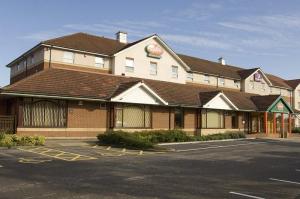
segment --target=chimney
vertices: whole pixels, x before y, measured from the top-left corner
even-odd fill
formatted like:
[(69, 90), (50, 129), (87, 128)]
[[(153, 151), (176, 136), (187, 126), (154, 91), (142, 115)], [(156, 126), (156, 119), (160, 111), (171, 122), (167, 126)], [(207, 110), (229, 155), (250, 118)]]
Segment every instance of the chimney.
[(120, 31), (116, 33), (116, 40), (120, 42), (121, 43), (125, 43), (126, 45), (127, 41), (127, 33), (125, 32)]
[(226, 62), (224, 58), (222, 57), (221, 56), (218, 60), (220, 64), (225, 65), (226, 65)]

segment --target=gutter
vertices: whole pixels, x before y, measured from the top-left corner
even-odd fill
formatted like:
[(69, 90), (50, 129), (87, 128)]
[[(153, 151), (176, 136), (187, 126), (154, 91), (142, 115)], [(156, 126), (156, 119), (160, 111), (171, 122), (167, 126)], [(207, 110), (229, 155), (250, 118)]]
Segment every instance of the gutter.
[[(59, 96), (52, 95), (54, 96), (46, 95), (31, 94), (15, 93), (10, 93), (5, 92), (1, 93), (0, 94), (1, 95), (13, 96), (28, 97), (35, 97), (40, 98), (57, 99), (63, 99), (67, 100), (67, 99), (71, 100), (75, 100), (90, 101), (107, 102), (107, 100), (91, 98), (75, 97)], [(1, 92), (1, 89), (0, 91)]]

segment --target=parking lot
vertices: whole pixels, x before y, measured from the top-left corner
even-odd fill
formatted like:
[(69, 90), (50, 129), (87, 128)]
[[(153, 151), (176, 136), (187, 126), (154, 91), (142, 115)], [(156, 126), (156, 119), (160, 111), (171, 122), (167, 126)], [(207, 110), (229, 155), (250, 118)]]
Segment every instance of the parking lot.
[(48, 145), (44, 147), (26, 147), (11, 149), (0, 149), (0, 198), (10, 198), (14, 199), (21, 198), (259, 198), (300, 198), (300, 143), (266, 140), (241, 140), (237, 141), (213, 142), (164, 146), (170, 149), (170, 151), (157, 153), (88, 145), (67, 144), (63, 145)]

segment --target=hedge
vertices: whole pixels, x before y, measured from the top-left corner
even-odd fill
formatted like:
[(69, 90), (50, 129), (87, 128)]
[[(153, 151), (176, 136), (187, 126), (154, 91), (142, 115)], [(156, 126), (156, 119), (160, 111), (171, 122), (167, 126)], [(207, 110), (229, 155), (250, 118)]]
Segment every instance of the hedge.
[(0, 132), (0, 147), (6, 147), (10, 148), (14, 146), (41, 146), (45, 144), (45, 137), (41, 136), (18, 136), (14, 134), (7, 134), (2, 132), (1, 134)]
[(300, 127), (296, 127), (298, 128), (294, 128), (292, 131), (292, 133), (300, 133)]
[(155, 144), (160, 143), (179, 142), (198, 141), (219, 140), (228, 139), (232, 139), (245, 138), (245, 134), (242, 132), (230, 132), (210, 135), (202, 136), (188, 136), (184, 131), (180, 130), (157, 130), (153, 131), (149, 131), (133, 132), (133, 133), (122, 131), (108, 131), (103, 134), (97, 136), (100, 144), (122, 147), (140, 149), (151, 149), (155, 147)]

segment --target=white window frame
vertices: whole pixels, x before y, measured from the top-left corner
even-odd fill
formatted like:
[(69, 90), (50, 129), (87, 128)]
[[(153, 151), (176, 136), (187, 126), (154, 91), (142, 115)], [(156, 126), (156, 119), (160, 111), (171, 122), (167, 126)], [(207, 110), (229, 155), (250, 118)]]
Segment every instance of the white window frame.
[(158, 74), (158, 66), (157, 62), (150, 62), (150, 75), (155, 76)]
[(240, 88), (240, 81), (238, 80), (234, 80), (234, 84), (236, 88)]
[(204, 82), (208, 83), (209, 85), (210, 81), (210, 76), (208, 75), (204, 75)]
[(219, 78), (220, 81), (220, 85), (225, 86), (225, 78)]
[(134, 59), (132, 58), (127, 57), (125, 60), (125, 71), (128, 72), (132, 72), (130, 73), (134, 72)]
[(172, 65), (171, 68), (171, 77), (175, 79), (178, 79), (178, 66), (176, 66)]
[(192, 81), (194, 80), (193, 73), (187, 73), (187, 80)]
[(63, 56), (63, 62), (68, 63), (74, 64), (75, 57), (75, 53), (68, 51), (64, 51)]
[(95, 67), (100, 68), (104, 68), (104, 58), (102, 57), (95, 57)]

